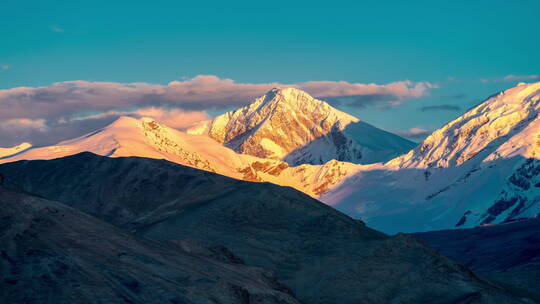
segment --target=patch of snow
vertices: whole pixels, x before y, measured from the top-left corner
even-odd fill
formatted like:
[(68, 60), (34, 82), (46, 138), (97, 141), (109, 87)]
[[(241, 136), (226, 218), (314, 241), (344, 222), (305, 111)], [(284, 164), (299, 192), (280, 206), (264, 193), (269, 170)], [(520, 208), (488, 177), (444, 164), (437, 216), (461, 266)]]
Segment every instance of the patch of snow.
[(3, 158), (11, 156), (24, 151), (32, 147), (32, 146), (30, 143), (24, 142), (16, 146), (7, 148), (0, 148), (0, 158)]

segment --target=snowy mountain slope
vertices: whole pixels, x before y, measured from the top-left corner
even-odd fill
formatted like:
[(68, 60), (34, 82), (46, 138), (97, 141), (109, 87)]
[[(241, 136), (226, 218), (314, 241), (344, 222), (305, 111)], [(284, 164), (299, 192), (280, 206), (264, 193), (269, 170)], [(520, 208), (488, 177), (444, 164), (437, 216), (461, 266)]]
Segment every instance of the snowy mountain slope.
[(520, 220), (505, 223), (466, 229), (455, 229), (418, 233), (414, 236), (426, 242), (433, 248), (455, 261), (470, 268), (474, 271), (482, 272), (540, 270), (540, 248), (540, 217)]
[(8, 157), (18, 153), (20, 153), (32, 147), (33, 146), (29, 143), (24, 142), (19, 145), (13, 147), (7, 148), (0, 148), (0, 158)]
[(2, 162), (12, 161), (22, 159), (48, 159), (66, 156), (88, 151), (101, 155), (114, 157), (125, 156), (137, 156), (170, 160), (174, 162), (213, 172), (237, 178), (242, 178), (243, 174), (239, 172), (239, 168), (244, 168), (250, 162), (235, 152), (206, 137), (189, 135), (157, 123), (153, 120), (145, 118), (139, 119), (128, 117), (121, 117), (110, 125), (102, 129), (75, 139), (64, 141), (52, 146), (34, 148), (10, 158), (3, 159)]
[(538, 303), (540, 302), (540, 290), (538, 290), (538, 282), (540, 282), (540, 237), (540, 217), (530, 219), (520, 220), (505, 223), (466, 229), (456, 229), (426, 232), (414, 234), (415, 238), (422, 240), (430, 246), (451, 259), (469, 268), (485, 278), (497, 283), (502, 286), (509, 286), (514, 290), (522, 290)]
[[(415, 149), (386, 163), (363, 165), (334, 160), (318, 165), (305, 164), (291, 167), (287, 162), (237, 153), (207, 136), (188, 134), (169, 128), (150, 119), (138, 119), (123, 117), (107, 127), (79, 138), (62, 142), (54, 146), (29, 149), (10, 157), (0, 159), (0, 164), (21, 159), (49, 159), (87, 151), (106, 156), (137, 156), (162, 159), (235, 178), (251, 181), (269, 182), (297, 189), (339, 209), (354, 217), (360, 217), (375, 228), (388, 232), (406, 231), (410, 232), (457, 227), (470, 227), (482, 224), (495, 223), (519, 217), (531, 217), (540, 211), (540, 165), (538, 160), (540, 137), (539, 101), (540, 83), (520, 85), (494, 96), (433, 133)], [(283, 107), (287, 108), (287, 113), (292, 113), (289, 103), (282, 102), (289, 95), (297, 96), (296, 102), (308, 100), (300, 90), (273, 90), (274, 97), (266, 97), (246, 108), (218, 118), (197, 132), (221, 134), (225, 139), (229, 127), (213, 128), (218, 125), (227, 126), (232, 120), (245, 121), (246, 125), (258, 123), (255, 131), (268, 129), (266, 122), (260, 123), (262, 115), (271, 122), (284, 113)], [(354, 121), (352, 116), (329, 109), (327, 122), (334, 121), (334, 126), (348, 125), (338, 133), (345, 137), (355, 133), (364, 146), (379, 151), (382, 146), (392, 146), (392, 137), (372, 135), (382, 132), (368, 125)], [(235, 121), (230, 128), (242, 136), (251, 132)], [(276, 127), (272, 133), (289, 135), (296, 133), (283, 131)], [(334, 151), (321, 148), (308, 151)], [(273, 104), (275, 110), (269, 111), (268, 104)], [(254, 141), (256, 135), (248, 137)], [(312, 160), (313, 152), (307, 156)]]
[(307, 164), (322, 164), (333, 159), (358, 163), (371, 163), (388, 160), (405, 152), (414, 147), (414, 143), (395, 135), (376, 128), (348, 114), (338, 110), (323, 101), (315, 99), (305, 92), (294, 88), (275, 88), (249, 105), (234, 111), (223, 114), (188, 131), (194, 134), (206, 134), (238, 152), (264, 158), (283, 160), (292, 165)]
[[(162, 159), (235, 178), (250, 181), (269, 182), (285, 186), (290, 186), (312, 196), (317, 197), (350, 175), (365, 167), (352, 163), (332, 160), (336, 158), (352, 159), (355, 150), (362, 152), (362, 160), (375, 161), (377, 157), (389, 158), (405, 146), (410, 147), (408, 141), (364, 123), (349, 115), (332, 108), (327, 104), (312, 98), (304, 92), (294, 89), (275, 89), (246, 108), (217, 117), (211, 124), (211, 130), (199, 129), (190, 132), (211, 134), (219, 140), (236, 133), (244, 135), (251, 132), (253, 126), (265, 134), (277, 134), (273, 141), (267, 137), (261, 139), (262, 144), (270, 147), (279, 141), (288, 151), (309, 141), (309, 144), (292, 153), (285, 154), (280, 152), (279, 159), (285, 157), (288, 162), (303, 163), (318, 162), (322, 160), (331, 160), (320, 165), (303, 164), (293, 167), (286, 162), (278, 159), (264, 158), (238, 153), (205, 135), (188, 134), (168, 127), (147, 118), (137, 119), (130, 117), (122, 117), (107, 127), (75, 139), (64, 141), (52, 146), (29, 149), (21, 153), (0, 159), (0, 163), (10, 162), (24, 159), (48, 159), (61, 157), (87, 151), (102, 155), (114, 157), (125, 156), (136, 156)], [(241, 146), (256, 145), (258, 136), (262, 133), (256, 132)], [(227, 132), (216, 126), (228, 124), (231, 129)], [(369, 151), (379, 151), (375, 154), (366, 153)], [(361, 143), (361, 147), (355, 143)]]
[(110, 125), (104, 128), (78, 138), (61, 142), (55, 145), (30, 149), (12, 156), (0, 159), (0, 163), (12, 162), (18, 160), (51, 159), (75, 154), (86, 151), (105, 156), (115, 157), (126, 156), (136, 156), (168, 160), (180, 164), (243, 180), (265, 182), (271, 182), (279, 185), (290, 186), (310, 195), (316, 196), (324, 192), (342, 179), (346, 175), (355, 171), (359, 165), (334, 161), (319, 166), (309, 165), (291, 167), (285, 162), (277, 160), (259, 158), (244, 154), (239, 154), (215, 141), (207, 136), (187, 134), (158, 123), (148, 118), (137, 119), (130, 117), (121, 117)]
[(353, 216), (360, 217), (375, 228), (388, 232), (405, 231), (409, 232), (460, 227), (472, 227), (480, 224), (495, 223), (520, 217), (528, 217), (540, 212), (540, 163), (538, 159), (540, 155), (540, 83), (522, 84), (492, 97), (430, 135), (414, 150), (383, 165), (372, 166), (345, 180), (341, 184), (322, 196), (322, 200)]
[(414, 148), (416, 144), (399, 136), (375, 127), (362, 121), (350, 124), (342, 131), (345, 135), (361, 146), (372, 151), (377, 151), (377, 153), (365, 155), (363, 163), (370, 163), (383, 162), (401, 154), (405, 153)]
[(397, 165), (401, 168), (418, 168), (447, 167), (460, 165), (472, 158), (480, 152), (493, 154), (485, 159), (491, 160), (519, 155), (535, 157), (538, 150), (535, 137), (538, 133), (537, 120), (540, 104), (540, 83), (533, 84), (521, 84), (490, 98), (458, 118), (432, 133), (418, 147), (407, 154), (391, 161), (392, 165)]

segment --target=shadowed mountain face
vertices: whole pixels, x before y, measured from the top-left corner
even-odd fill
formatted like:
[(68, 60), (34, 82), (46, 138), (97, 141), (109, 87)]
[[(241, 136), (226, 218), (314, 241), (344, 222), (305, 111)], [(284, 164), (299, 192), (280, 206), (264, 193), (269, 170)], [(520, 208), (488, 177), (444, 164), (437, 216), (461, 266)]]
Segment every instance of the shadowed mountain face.
[(189, 240), (169, 242), (148, 240), (134, 236), (111, 225), (63, 204), (32, 196), (26, 193), (5, 189), (0, 185), (0, 303), (225, 303), (298, 303), (285, 286), (277, 283), (270, 272), (246, 266), (223, 247), (208, 246)]
[[(377, 128), (363, 121), (354, 121), (341, 128), (336, 127), (331, 129), (327, 134), (316, 138), (288, 153), (283, 159), (287, 163), (296, 165), (301, 164), (322, 164), (334, 159), (342, 161), (364, 164), (367, 164), (386, 161), (407, 152), (415, 146), (415, 144), (392, 133)], [(350, 156), (356, 154), (356, 156)]]
[(528, 294), (540, 302), (540, 292), (537, 287), (540, 280), (540, 217), (526, 220), (469, 229), (448, 230), (436, 231), (415, 234), (415, 237), (425, 241), (431, 246), (452, 259), (491, 279)]
[(507, 271), (540, 270), (540, 218), (525, 220), (508, 223), (469, 229), (447, 230), (419, 233), (414, 236), (425, 241), (431, 246), (451, 258), (476, 271), (486, 272), (491, 271)]
[(226, 246), (248, 265), (274, 270), (278, 280), (291, 288), (298, 299), (305, 303), (521, 303), (501, 289), (480, 279), (465, 268), (456, 264), (409, 236), (401, 235), (390, 237), (366, 227), (359, 221), (353, 219), (295, 190), (270, 184), (239, 181), (160, 160), (137, 158), (114, 158), (100, 157), (86, 152), (78, 155), (47, 161), (23, 161), (0, 165), (0, 172), (9, 182), (43, 197), (59, 201), (89, 213), (136, 235), (155, 240), (175, 240), (189, 238), (204, 242)]

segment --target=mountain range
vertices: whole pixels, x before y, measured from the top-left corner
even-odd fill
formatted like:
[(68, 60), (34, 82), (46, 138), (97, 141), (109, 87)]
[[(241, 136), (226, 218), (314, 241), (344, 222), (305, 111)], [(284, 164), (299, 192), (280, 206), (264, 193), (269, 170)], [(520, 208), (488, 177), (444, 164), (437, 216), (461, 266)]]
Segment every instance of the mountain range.
[(388, 233), (425, 231), (437, 229), (461, 228), (502, 222), (523, 217), (531, 217), (540, 212), (540, 165), (538, 161), (540, 133), (540, 120), (538, 116), (540, 104), (540, 83), (522, 84), (493, 96), (434, 132), (416, 147), (409, 141), (374, 127), (294, 88), (274, 89), (247, 106), (224, 114), (184, 132), (173, 129), (147, 118), (122, 117), (107, 127), (75, 139), (62, 142), (52, 146), (31, 148), (17, 154), (0, 159), (0, 164), (23, 159), (51, 159), (87, 151), (110, 157), (136, 156), (162, 159), (242, 180), (265, 182), (292, 187), (322, 201), (355, 218), (360, 218), (370, 226)]
[[(110, 125), (80, 137), (49, 146), (33, 147), (27, 143), (0, 150), (0, 276), (4, 283), (0, 290), (0, 302), (161, 303), (533, 303), (540, 298), (535, 288), (538, 276), (538, 251), (534, 245), (540, 209), (540, 117), (540, 83), (520, 85), (494, 95), (436, 131), (418, 145), (370, 125), (294, 88), (274, 89), (244, 108), (221, 115), (183, 132), (146, 118), (121, 117)], [(386, 235), (402, 231), (426, 233)]]
[(403, 234), (388, 236), (296, 190), (267, 183), (246, 182), (161, 160), (135, 157), (109, 158), (86, 152), (51, 160), (18, 161), (0, 165), (0, 173), (6, 178), (0, 189), (1, 243), (0, 274), (4, 282), (0, 295), (5, 302), (152, 303), (477, 303), (533, 303), (522, 295), (476, 275), (466, 268), (453, 262), (414, 238)]

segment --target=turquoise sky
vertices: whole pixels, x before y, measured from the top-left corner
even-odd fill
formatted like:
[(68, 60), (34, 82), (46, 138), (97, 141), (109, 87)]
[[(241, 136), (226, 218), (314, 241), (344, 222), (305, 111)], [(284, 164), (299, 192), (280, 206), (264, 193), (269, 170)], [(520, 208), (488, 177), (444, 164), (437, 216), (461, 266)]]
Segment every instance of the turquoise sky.
[[(345, 108), (366, 121), (392, 131), (420, 127), (428, 129), (437, 127), (493, 93), (515, 85), (520, 80), (501, 81), (507, 75), (540, 75), (540, 41), (538, 37), (540, 1), (367, 1), (163, 1), (63, 1), (1, 0), (0, 5), (0, 90), (21, 86), (43, 86), (59, 81), (73, 80), (166, 83), (172, 80), (204, 74), (233, 79), (237, 82), (256, 83), (276, 82), (291, 83), (313, 80), (326, 80), (384, 84), (398, 80), (427, 81), (439, 84), (441, 88), (432, 90), (430, 96), (388, 109), (375, 108)], [(437, 110), (422, 107), (452, 105), (458, 108), (441, 107)]]

